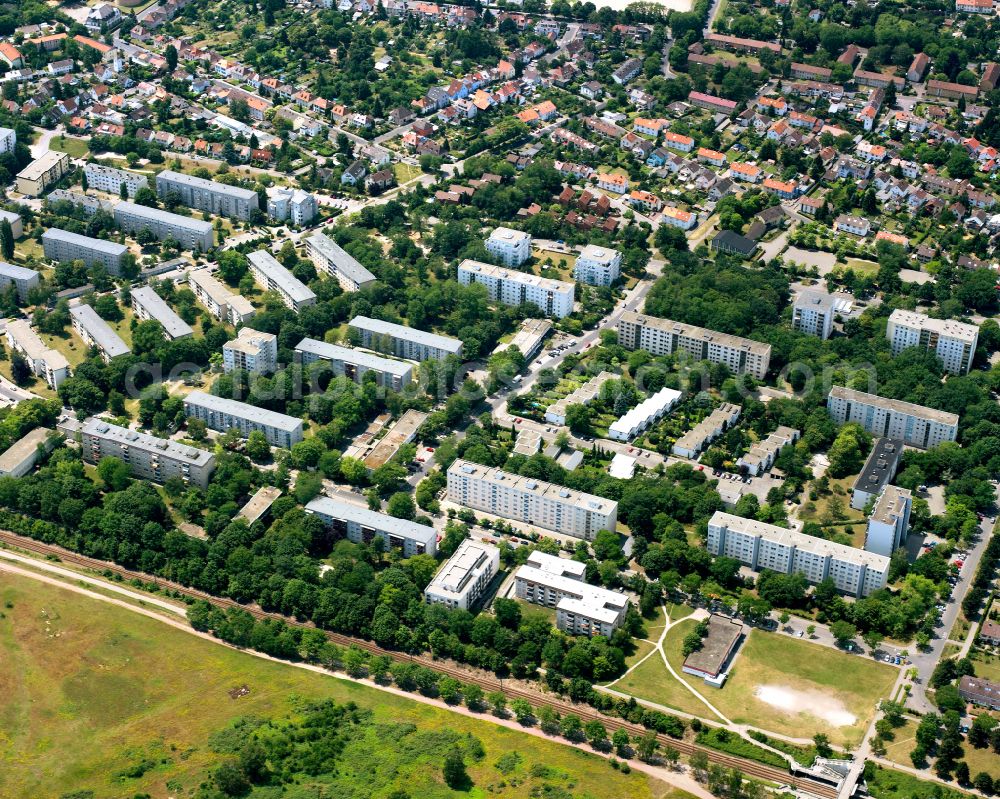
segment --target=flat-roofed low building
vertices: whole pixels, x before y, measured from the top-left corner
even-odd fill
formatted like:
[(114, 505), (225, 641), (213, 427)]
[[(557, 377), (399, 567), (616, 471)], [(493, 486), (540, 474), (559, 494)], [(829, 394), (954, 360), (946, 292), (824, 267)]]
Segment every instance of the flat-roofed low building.
[(955, 414), (898, 400), (885, 398), (840, 386), (833, 386), (828, 397), (827, 405), (828, 413), (839, 425), (855, 421), (872, 435), (901, 439), (904, 443), (915, 447), (927, 449), (948, 441), (956, 441), (959, 417)]
[(127, 355), (131, 352), (130, 348), (96, 312), (90, 305), (83, 303), (69, 307), (73, 328), (88, 347), (96, 348), (105, 362), (110, 363), (114, 358)]
[(890, 557), (898, 548), (905, 546), (908, 533), (912, 496), (910, 491), (893, 485), (887, 485), (880, 494), (868, 520), (864, 550)]
[(258, 331), (248, 327), (242, 327), (238, 332), (236, 338), (223, 345), (223, 367), (226, 372), (240, 370), (255, 374), (269, 374), (277, 371), (277, 337), (273, 334)]
[(266, 250), (258, 250), (247, 255), (250, 271), (256, 282), (263, 290), (275, 292), (290, 309), (297, 311), (316, 303), (316, 295)]
[(729, 403), (723, 403), (693, 428), (682, 435), (674, 444), (672, 450), (673, 454), (682, 457), (693, 459), (697, 458), (706, 447), (710, 443), (731, 427), (738, 419), (741, 413), (741, 406)]
[(461, 358), (463, 343), (458, 339), (432, 333), (403, 325), (363, 316), (355, 316), (349, 323), (349, 333), (352, 341), (360, 346), (376, 351), (419, 362), (430, 360), (442, 360), (451, 355)]
[(380, 386), (399, 391), (411, 382), (412, 374), (412, 365), (404, 361), (387, 358), (365, 351), (327, 343), (309, 338), (305, 338), (295, 347), (295, 357), (305, 365), (319, 361), (327, 362), (335, 374), (345, 376), (359, 384), (363, 383), (366, 374), (371, 373), (375, 375), (376, 383)]
[(303, 424), (301, 419), (258, 407), (235, 400), (208, 394), (198, 391), (193, 391), (184, 398), (184, 409), (186, 416), (201, 419), (209, 429), (224, 433), (231, 429), (237, 430), (244, 439), (252, 432), (257, 431), (263, 433), (269, 444), (287, 449), (303, 439)]
[(466, 259), (458, 267), (458, 282), (464, 285), (480, 284), (486, 288), (491, 300), (508, 306), (533, 305), (548, 317), (562, 318), (572, 313), (575, 293), (575, 284), (551, 279), (477, 261)]
[(282, 494), (281, 489), (273, 486), (262, 486), (254, 494), (240, 510), (234, 518), (242, 520), (251, 525), (262, 518), (269, 512), (272, 505)]
[(902, 440), (887, 438), (877, 438), (863, 467), (852, 488), (851, 507), (856, 510), (862, 510), (890, 484), (895, 477), (901, 464), (904, 446)]
[(69, 171), (70, 167), (70, 156), (66, 153), (53, 150), (49, 150), (26, 166), (16, 177), (16, 185), (18, 192), (29, 197), (37, 197)]
[(134, 198), (139, 189), (148, 187), (148, 181), (145, 175), (140, 174), (94, 162), (88, 162), (84, 167), (84, 173), (87, 179), (88, 188), (105, 192), (120, 196), (122, 186), (126, 186), (126, 193), (129, 198)]
[(42, 453), (50, 451), (59, 437), (52, 429), (39, 427), (32, 430), (12, 445), (0, 455), (0, 477), (8, 477), (17, 478), (25, 476), (32, 471)]
[(161, 483), (175, 477), (180, 478), (184, 483), (206, 488), (215, 466), (215, 456), (211, 452), (115, 425), (92, 416), (83, 425), (81, 451), (85, 460), (95, 464), (106, 457), (115, 457), (127, 464), (133, 476)]
[(54, 391), (70, 374), (70, 364), (63, 354), (44, 343), (26, 319), (9, 319), (6, 323), (5, 334), (8, 346), (25, 358), (34, 374), (44, 380)]
[(160, 241), (170, 238), (176, 239), (184, 249), (205, 252), (214, 247), (214, 232), (211, 222), (180, 215), (122, 200), (115, 206), (114, 213), (116, 223), (133, 237), (143, 230), (148, 230)]
[(377, 279), (373, 274), (331, 238), (322, 233), (317, 233), (305, 238), (306, 252), (318, 270), (327, 274), (336, 279), (344, 291), (355, 292), (373, 284)]
[(732, 659), (743, 633), (743, 626), (741, 622), (719, 614), (713, 614), (707, 619), (708, 633), (702, 640), (700, 647), (685, 658), (681, 668), (684, 673), (702, 678), (706, 683), (715, 687), (720, 687), (724, 684), (726, 676), (726, 668)]
[(993, 710), (1000, 710), (1000, 683), (981, 678), (964, 675), (959, 679), (958, 690), (959, 694), (962, 699), (975, 705), (989, 708)]
[(108, 274), (117, 276), (121, 274), (122, 261), (129, 249), (123, 244), (86, 236), (56, 228), (49, 228), (42, 235), (43, 252), (46, 258), (58, 262), (82, 261), (88, 266), (102, 266)]
[(757, 476), (765, 473), (771, 469), (780, 453), (785, 447), (793, 445), (801, 435), (799, 430), (784, 426), (779, 426), (775, 431), (769, 434), (767, 438), (755, 444), (737, 460), (737, 466), (751, 476)]
[(198, 300), (216, 319), (235, 326), (246, 325), (255, 315), (255, 309), (250, 301), (227, 288), (206, 269), (193, 269), (188, 272), (188, 283)]
[(552, 322), (547, 319), (525, 319), (522, 323), (521, 327), (511, 340), (501, 343), (495, 349), (493, 354), (501, 352), (515, 346), (524, 357), (526, 362), (530, 362), (540, 353), (544, 340), (552, 328)]
[(424, 594), (427, 604), (442, 604), (449, 608), (469, 610), (481, 599), (499, 569), (500, 553), (498, 548), (490, 544), (468, 538), (461, 543), (452, 556), (448, 559), (425, 589)]
[(310, 501), (306, 506), (305, 511), (320, 518), (334, 533), (342, 535), (352, 542), (370, 544), (376, 536), (383, 540), (387, 549), (400, 549), (406, 557), (422, 554), (436, 555), (436, 532), (434, 528), (374, 511), (349, 501), (322, 496)]
[(655, 394), (646, 399), (626, 413), (609, 427), (609, 438), (621, 441), (630, 441), (661, 419), (675, 407), (682, 397), (682, 392), (665, 387)]
[(144, 286), (132, 289), (131, 294), (132, 306), (136, 317), (141, 320), (152, 320), (158, 322), (163, 329), (165, 337), (171, 341), (193, 335), (193, 329), (149, 286)]
[(366, 467), (370, 470), (374, 470), (392, 460), (403, 446), (414, 441), (421, 426), (428, 417), (428, 413), (409, 408), (382, 438), (378, 440), (362, 460)]
[(40, 274), (34, 270), (0, 261), (0, 290), (6, 290), (9, 286), (13, 285), (17, 293), (18, 298), (22, 303), (27, 301), (30, 290), (38, 286), (40, 282)]
[(600, 396), (600, 392), (604, 384), (613, 379), (619, 379), (619, 375), (606, 371), (602, 371), (577, 388), (566, 396), (554, 402), (546, 409), (544, 418), (547, 423), (558, 425), (565, 425), (568, 408), (572, 405), (588, 405)]
[(243, 220), (249, 220), (252, 211), (259, 210), (259, 199), (256, 191), (201, 178), (165, 169), (156, 176), (156, 193), (162, 200), (172, 193), (178, 195), (183, 205), (212, 214)]

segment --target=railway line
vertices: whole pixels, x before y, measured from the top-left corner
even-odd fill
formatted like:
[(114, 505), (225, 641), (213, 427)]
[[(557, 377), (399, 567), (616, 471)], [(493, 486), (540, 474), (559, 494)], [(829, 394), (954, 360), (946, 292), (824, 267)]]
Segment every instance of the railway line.
[[(396, 660), (407, 660), (463, 682), (476, 684), (486, 692), (501, 692), (509, 699), (524, 699), (536, 708), (547, 707), (561, 714), (575, 714), (585, 723), (592, 720), (601, 722), (610, 734), (621, 728), (633, 736), (640, 736), (648, 732), (647, 728), (620, 718), (607, 715), (587, 706), (507, 683), (488, 673), (453, 666), (426, 655), (413, 655), (385, 649), (373, 642), (329, 631), (323, 631), (331, 642), (344, 647), (355, 646), (373, 655), (384, 655)], [(231, 599), (215, 596), (168, 580), (125, 568), (116, 564), (82, 555), (55, 545), (46, 544), (9, 531), (0, 531), (0, 543), (48, 558), (56, 558), (65, 563), (104, 573), (110, 572), (126, 580), (136, 580), (198, 600), (204, 600), (223, 608), (239, 608), (257, 618), (280, 620), (291, 626), (314, 628), (313, 624), (263, 610), (259, 606), (242, 604)], [(669, 746), (685, 755), (701, 752), (714, 764), (739, 770), (746, 776), (792, 787), (824, 799), (834, 799), (838, 793), (834, 786), (810, 777), (791, 774), (786, 770), (742, 758), (658, 733), (657, 740), (663, 746)]]

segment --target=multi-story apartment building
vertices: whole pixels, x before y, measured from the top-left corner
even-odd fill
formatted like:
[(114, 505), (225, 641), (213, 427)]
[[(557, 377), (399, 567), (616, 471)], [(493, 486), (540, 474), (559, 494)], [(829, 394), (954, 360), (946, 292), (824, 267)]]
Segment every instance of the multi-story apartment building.
[(303, 425), (300, 419), (231, 399), (216, 396), (197, 391), (193, 391), (184, 398), (184, 411), (187, 416), (201, 419), (209, 429), (224, 433), (231, 429), (236, 429), (244, 439), (252, 432), (257, 431), (262, 432), (271, 446), (289, 448), (303, 439)]
[(206, 252), (214, 247), (214, 232), (210, 222), (183, 216), (122, 200), (114, 209), (115, 220), (122, 229), (133, 235), (147, 228), (160, 242), (169, 237), (177, 240), (184, 249)]
[(977, 326), (951, 320), (935, 319), (917, 312), (897, 309), (890, 315), (886, 332), (893, 354), (898, 355), (908, 347), (920, 347), (934, 351), (941, 360), (946, 371), (955, 374), (968, 374), (975, 354), (979, 331)]
[(520, 231), (504, 227), (497, 227), (490, 235), (485, 243), (486, 251), (505, 266), (511, 267), (519, 266), (531, 258), (531, 246), (532, 240), (530, 234)]
[(157, 174), (156, 181), (157, 195), (162, 199), (171, 193), (176, 193), (180, 198), (181, 203), (187, 207), (197, 209), (211, 214), (243, 220), (249, 220), (252, 211), (259, 210), (258, 194), (254, 191), (176, 172), (171, 170), (166, 170)]
[(242, 327), (235, 338), (223, 345), (223, 365), (226, 372), (240, 370), (255, 374), (269, 374), (277, 371), (277, 337), (272, 334), (258, 331), (248, 327)]
[(825, 339), (831, 335), (838, 302), (834, 296), (823, 292), (807, 291), (799, 294), (793, 303), (792, 326), (794, 330)]
[(128, 252), (128, 248), (123, 244), (86, 236), (56, 228), (51, 228), (44, 231), (42, 235), (43, 252), (46, 258), (58, 262), (83, 261), (88, 267), (97, 265), (104, 267), (108, 274), (116, 276), (121, 274), (122, 259)]
[(666, 355), (684, 351), (694, 359), (726, 364), (734, 375), (748, 373), (759, 380), (764, 378), (770, 365), (771, 345), (670, 320), (647, 316), (633, 312), (625, 312), (618, 323), (619, 343), (628, 350), (643, 349), (654, 355)]
[(421, 554), (436, 555), (436, 530), (432, 527), (386, 515), (348, 501), (322, 496), (310, 501), (306, 506), (305, 511), (320, 518), (334, 533), (342, 535), (352, 542), (370, 544), (376, 536), (383, 540), (387, 549), (400, 549), (406, 557)]
[(447, 497), (454, 503), (498, 516), (589, 541), (602, 529), (615, 531), (617, 519), (617, 502), (600, 497), (568, 489), (564, 487), (457, 459), (447, 471)]
[(893, 485), (883, 487), (868, 521), (864, 550), (886, 556), (891, 556), (896, 550), (905, 545), (909, 527), (910, 512), (912, 504), (912, 495), (910, 491)]
[(31, 289), (39, 285), (40, 279), (39, 273), (34, 270), (0, 261), (0, 291), (5, 291), (9, 286), (13, 285), (21, 302), (26, 302)]
[(28, 363), (33, 373), (44, 380), (54, 391), (70, 374), (70, 367), (67, 359), (58, 351), (46, 346), (26, 319), (8, 319), (5, 332), (7, 343), (11, 350), (20, 353)]
[(556, 628), (573, 635), (602, 635), (608, 638), (624, 621), (629, 605), (627, 596), (585, 582), (585, 567), (578, 562), (535, 551), (530, 554), (528, 560), (515, 572), (515, 594), (521, 600), (556, 609)]
[(349, 335), (359, 346), (419, 362), (430, 360), (442, 360), (451, 355), (461, 358), (463, 345), (460, 340), (385, 321), (357, 315), (349, 323)]
[(148, 187), (147, 176), (89, 161), (84, 168), (84, 173), (87, 179), (88, 188), (120, 195), (122, 185), (125, 185), (128, 197), (133, 198), (139, 189)]
[(193, 269), (188, 272), (188, 282), (197, 299), (216, 319), (235, 326), (243, 325), (250, 321), (256, 313), (250, 301), (238, 294), (231, 292), (206, 269)]
[(458, 281), (464, 285), (478, 283), (485, 286), (492, 300), (510, 306), (518, 306), (525, 303), (534, 305), (546, 316), (562, 318), (572, 313), (574, 300), (575, 284), (537, 276), (467, 259), (458, 266)]
[(469, 538), (463, 541), (452, 555), (445, 563), (425, 589), (424, 593), (425, 601), (429, 604), (442, 604), (447, 607), (468, 610), (481, 599), (499, 569), (500, 557), (499, 549), (493, 545)]
[(374, 374), (377, 385), (399, 391), (412, 381), (412, 365), (406, 362), (382, 357), (372, 353), (327, 343), (309, 338), (303, 338), (295, 348), (295, 358), (305, 365), (319, 361), (327, 362), (335, 374), (345, 376), (359, 384), (363, 384), (366, 373)]
[(193, 335), (193, 329), (149, 286), (143, 286), (131, 290), (132, 307), (137, 318), (141, 320), (154, 320), (160, 324), (167, 339), (173, 340)]
[(10, 226), (13, 239), (16, 240), (23, 236), (23, 221), (20, 215), (14, 212), (0, 209), (0, 223), (7, 221)]
[(320, 232), (305, 238), (306, 252), (318, 270), (326, 273), (337, 280), (343, 290), (349, 292), (358, 291), (376, 282), (376, 277), (332, 239)]
[(0, 127), (0, 154), (11, 152), (13, 152), (16, 146), (17, 139), (15, 130), (10, 128)]
[(28, 197), (37, 197), (69, 171), (70, 167), (70, 156), (66, 153), (50, 150), (26, 166), (16, 177), (16, 184), (18, 192)]
[(839, 386), (833, 386), (828, 397), (827, 409), (830, 415), (838, 424), (856, 422), (873, 435), (898, 439), (909, 445), (920, 448), (930, 448), (956, 439), (959, 417), (954, 414), (898, 400), (889, 399)]
[(620, 251), (606, 248), (595, 245), (587, 245), (577, 259), (574, 269), (574, 277), (577, 281), (591, 285), (604, 286), (609, 286), (619, 279), (623, 255)]
[(708, 522), (706, 546), (712, 555), (732, 557), (756, 571), (770, 570), (783, 574), (801, 573), (811, 583), (816, 584), (830, 577), (840, 592), (863, 598), (885, 586), (889, 568), (889, 557), (796, 532), (769, 524), (717, 511)]
[(104, 457), (115, 457), (127, 464), (135, 477), (162, 483), (176, 476), (185, 483), (205, 489), (215, 466), (215, 456), (211, 452), (114, 425), (98, 418), (90, 417), (81, 428), (82, 443), (81, 450), (85, 460), (96, 464)]
[(93, 347), (98, 350), (103, 360), (108, 364), (112, 359), (131, 353), (130, 348), (96, 312), (90, 305), (83, 303), (69, 307), (73, 328), (88, 347)]
[(295, 189), (280, 187), (272, 187), (267, 190), (268, 201), (267, 206), (268, 216), (278, 221), (289, 222), (293, 225), (301, 227), (310, 223), (314, 220), (318, 212), (318, 207), (315, 197), (311, 194), (301, 189)]
[(247, 254), (250, 271), (256, 282), (263, 290), (277, 293), (288, 308), (297, 311), (316, 303), (316, 295), (268, 252), (264, 249)]

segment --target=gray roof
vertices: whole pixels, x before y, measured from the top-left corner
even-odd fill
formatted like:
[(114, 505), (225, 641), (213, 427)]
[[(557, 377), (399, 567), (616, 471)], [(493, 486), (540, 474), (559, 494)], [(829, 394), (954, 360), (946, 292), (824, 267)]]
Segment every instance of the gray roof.
[(205, 221), (126, 201), (120, 201), (116, 207), (117, 212), (157, 221), (203, 234), (212, 230), (212, 223)]
[(303, 302), (315, 298), (315, 294), (304, 284), (300, 281), (268, 252), (263, 249), (247, 254), (247, 259), (255, 267), (263, 272), (276, 284), (295, 302)]
[(157, 175), (157, 184), (162, 180), (182, 184), (194, 189), (224, 194), (256, 203), (257, 195), (255, 191), (193, 176), (169, 170), (164, 170)]
[(904, 441), (887, 438), (879, 438), (875, 442), (862, 470), (854, 483), (853, 490), (860, 491), (870, 494), (877, 494), (893, 480), (899, 468), (902, 458), (904, 446)]
[(26, 280), (39, 279), (40, 275), (38, 271), (0, 261), (0, 276), (6, 277), (12, 280)]
[(120, 257), (127, 253), (128, 249), (125, 245), (101, 239), (86, 236), (57, 228), (50, 228), (43, 232), (42, 237), (43, 242), (48, 241), (58, 241), (104, 253), (116, 257)]
[(54, 431), (48, 428), (40, 427), (32, 430), (12, 445), (0, 455), (0, 474), (9, 474), (23, 464), (28, 458), (33, 456), (39, 445), (45, 444), (48, 438)]
[(130, 348), (96, 312), (89, 304), (81, 304), (70, 307), (70, 314), (88, 333), (92, 337), (99, 349), (105, 353), (109, 359), (130, 353)]
[(359, 505), (325, 496), (321, 496), (310, 501), (306, 506), (306, 511), (352, 522), (422, 543), (429, 546), (436, 542), (436, 532), (434, 528), (373, 511)]
[(375, 276), (332, 239), (322, 233), (317, 233), (307, 238), (308, 243), (321, 253), (321, 255), (333, 264), (337, 271), (341, 273), (354, 282), (361, 284), (376, 280)]
[(912, 416), (947, 426), (957, 427), (960, 417), (956, 414), (899, 400), (892, 399), (835, 385), (830, 390), (829, 397), (863, 405), (871, 405), (888, 411)]
[(330, 344), (310, 338), (304, 338), (295, 346), (295, 351), (312, 354), (324, 360), (341, 361), (362, 366), (368, 369), (402, 377), (412, 372), (412, 365), (408, 362), (382, 357), (366, 351)]
[(211, 452), (112, 424), (96, 417), (91, 417), (83, 423), (82, 434), (90, 434), (103, 439), (116, 441), (131, 448), (160, 453), (173, 459), (185, 461), (193, 465), (205, 465), (215, 458)]
[(394, 338), (413, 341), (421, 345), (435, 348), (457, 354), (462, 346), (462, 342), (458, 339), (432, 333), (402, 325), (362, 316), (356, 316), (349, 323), (349, 327), (355, 327), (383, 335), (389, 335)]
[(132, 301), (138, 301), (152, 318), (161, 324), (167, 334), (174, 338), (190, 335), (194, 332), (191, 327), (181, 319), (165, 301), (148, 285), (131, 290)]
[(254, 406), (246, 403), (197, 391), (193, 391), (184, 398), (185, 404), (189, 404), (237, 417), (266, 426), (292, 433), (302, 428), (301, 419)]

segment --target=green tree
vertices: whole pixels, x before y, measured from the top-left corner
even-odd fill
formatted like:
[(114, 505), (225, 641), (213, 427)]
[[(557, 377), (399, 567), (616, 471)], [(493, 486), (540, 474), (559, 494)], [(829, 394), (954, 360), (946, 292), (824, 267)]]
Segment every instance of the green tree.
[(9, 260), (13, 258), (14, 254), (14, 239), (11, 225), (7, 219), (3, 219), (0, 223), (0, 253), (5, 259)]
[(263, 432), (254, 430), (249, 433), (246, 445), (246, 455), (254, 461), (260, 463), (267, 461), (270, 457), (271, 452), (269, 444), (266, 437)]
[(442, 772), (445, 783), (454, 790), (467, 790), (470, 783), (464, 760), (460, 751), (457, 747), (453, 747), (447, 754), (442, 768)]
[(131, 480), (131, 468), (125, 463), (116, 457), (110, 456), (101, 459), (97, 466), (97, 474), (108, 491), (122, 491), (128, 486)]
[(411, 495), (404, 492), (395, 492), (389, 499), (387, 505), (387, 511), (389, 515), (397, 518), (411, 520), (415, 518), (416, 514), (416, 508)]

